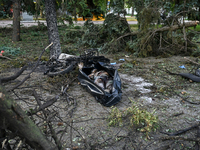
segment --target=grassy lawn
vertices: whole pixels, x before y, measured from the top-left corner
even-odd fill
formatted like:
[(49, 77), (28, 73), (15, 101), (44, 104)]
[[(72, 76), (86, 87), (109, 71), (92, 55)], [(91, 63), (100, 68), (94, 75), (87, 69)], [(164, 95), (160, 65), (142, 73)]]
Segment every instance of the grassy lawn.
[[(21, 41), (17, 42), (12, 42), (11, 37), (12, 39), (12, 28), (0, 28), (0, 42), (1, 40), (0, 47), (0, 51), (5, 50), (10, 52), (4, 55), (12, 59), (12, 63), (10, 63), (11, 61), (7, 59), (0, 59), (1, 63), (0, 66), (1, 70), (2, 68), (19, 67), (23, 65), (23, 62), (33, 61), (37, 60), (38, 57), (42, 51), (48, 44), (48, 37), (47, 28), (44, 26), (34, 26), (29, 28), (25, 27), (21, 27), (21, 32), (20, 37), (21, 35)], [(79, 53), (73, 44), (73, 42), (70, 42), (70, 40), (66, 38), (67, 30), (71, 29), (70, 28), (66, 26), (60, 26), (58, 27), (60, 38), (61, 45), (63, 53), (75, 54), (79, 54)], [(49, 57), (49, 50), (47, 50), (43, 55), (42, 59), (47, 60)], [(136, 24), (131, 24), (130, 26), (132, 30), (133, 31), (139, 30), (138, 29), (138, 25)], [(200, 25), (199, 25), (195, 27), (197, 28), (191, 27), (189, 29), (197, 31), (200, 31)], [(76, 29), (80, 28), (80, 26), (74, 26), (74, 29)]]

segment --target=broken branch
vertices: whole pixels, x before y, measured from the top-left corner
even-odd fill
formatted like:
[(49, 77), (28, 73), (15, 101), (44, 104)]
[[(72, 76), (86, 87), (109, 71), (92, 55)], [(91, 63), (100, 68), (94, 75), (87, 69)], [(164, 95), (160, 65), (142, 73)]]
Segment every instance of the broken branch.
[[(185, 28), (195, 26), (200, 22), (193, 21), (191, 22), (185, 22), (184, 24), (169, 26), (171, 27), (167, 26), (154, 30), (149, 32), (155, 32), (153, 33), (157, 32), (172, 31), (183, 28), (185, 25)], [(128, 36), (132, 35), (136, 35), (140, 33), (139, 31), (135, 32), (128, 33), (124, 35), (117, 38), (116, 41), (120, 40), (120, 39), (125, 37)]]
[(25, 70), (27, 69), (27, 66), (22, 67), (17, 73), (16, 72), (13, 76), (2, 78), (0, 78), (0, 83), (4, 83), (15, 79), (21, 75), (24, 71)]

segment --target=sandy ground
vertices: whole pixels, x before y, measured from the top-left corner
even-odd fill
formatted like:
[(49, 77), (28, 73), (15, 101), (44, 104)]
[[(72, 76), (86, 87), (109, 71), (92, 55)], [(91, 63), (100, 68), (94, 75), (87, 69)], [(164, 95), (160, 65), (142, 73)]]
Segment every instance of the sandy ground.
[[(106, 119), (110, 114), (112, 108), (103, 106), (96, 101), (94, 97), (89, 94), (82, 86), (78, 84), (78, 80), (75, 80), (68, 88), (67, 93), (69, 96), (69, 103), (65, 96), (61, 96), (57, 102), (49, 108), (58, 113), (59, 119), (54, 120), (55, 130), (62, 136), (61, 140), (65, 149), (66, 149), (71, 145), (80, 149), (109, 150), (173, 150), (193, 150), (195, 143), (187, 141), (178, 141), (172, 140), (166, 141), (158, 140), (167, 135), (163, 133), (172, 133), (187, 128), (200, 121), (199, 112), (200, 114), (199, 103), (199, 99), (200, 95), (199, 90), (199, 83), (191, 82), (178, 76), (173, 76), (163, 71), (163, 68), (167, 68), (171, 70), (174, 68), (173, 72), (189, 72), (189, 68), (190, 66), (184, 58), (180, 56), (164, 58), (131, 58), (123, 63), (125, 64), (129, 62), (136, 61), (137, 65), (129, 68), (130, 72), (123, 72), (122, 67), (119, 73), (122, 83), (122, 92), (123, 92), (121, 101), (115, 106), (123, 111), (132, 105), (131, 101), (133, 101), (136, 107), (152, 112), (159, 118), (159, 126), (156, 132), (150, 132), (148, 139), (144, 133), (138, 131), (136, 127), (130, 127), (128, 123), (118, 127), (109, 127)], [(42, 100), (47, 101), (59, 93), (62, 85), (62, 83), (52, 84), (46, 81), (50, 80), (43, 74), (43, 69), (40, 69), (33, 73), (30, 80), (27, 80), (23, 86), (26, 87), (35, 87)], [(25, 110), (33, 109), (37, 104), (33, 96), (31, 88), (22, 89), (15, 90), (15, 93), (21, 97), (21, 101), (12, 93), (14, 99), (18, 100), (18, 102)], [(178, 136), (185, 137), (195, 138), (196, 134), (196, 130), (192, 130), (182, 135)], [(29, 70), (17, 78), (18, 82), (24, 78), (30, 70)], [(70, 119), (73, 119), (73, 131), (69, 126)], [(184, 70), (178, 67), (183, 64), (187, 67)], [(6, 75), (6, 73), (14, 73), (8, 71), (0, 74), (0, 76)], [(37, 117), (36, 119), (36, 124), (40, 121)], [(61, 122), (62, 126), (58, 125), (57, 122)], [(68, 115), (72, 112), (72, 118)], [(60, 131), (64, 131), (63, 135), (59, 132)], [(14, 85), (9, 84), (5, 87)], [(192, 101), (190, 103), (186, 101), (186, 100)]]
[[(12, 27), (13, 22), (11, 21), (13, 20), (0, 20), (0, 27)], [(38, 22), (34, 21), (21, 21), (21, 26), (30, 27), (30, 26), (34, 26), (38, 25)], [(83, 24), (86, 22), (84, 21), (76, 21), (78, 22), (73, 22), (78, 25)], [(96, 24), (103, 24), (103, 21), (93, 21), (95, 25)], [(137, 24), (137, 21), (128, 21), (129, 24)], [(46, 21), (40, 21), (40, 23), (44, 23), (46, 26)]]

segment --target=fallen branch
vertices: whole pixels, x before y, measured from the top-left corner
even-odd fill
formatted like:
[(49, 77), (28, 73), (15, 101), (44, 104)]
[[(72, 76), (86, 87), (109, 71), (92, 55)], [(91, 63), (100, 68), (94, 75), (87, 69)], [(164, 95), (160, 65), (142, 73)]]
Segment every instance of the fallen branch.
[(160, 140), (178, 140), (189, 141), (200, 142), (200, 138), (189, 138), (177, 136), (164, 136), (166, 137), (161, 137)]
[[(56, 135), (55, 131), (51, 122), (49, 120), (47, 123), (51, 132), (51, 135), (55, 142), (58, 149), (61, 149), (62, 147), (62, 145), (60, 141)], [(48, 119), (48, 114), (46, 110), (44, 109), (42, 109), (42, 107), (45, 108), (46, 107), (51, 106), (49, 104), (45, 104), (44, 103), (45, 107), (43, 107), (42, 104), (35, 90), (34, 89), (34, 94), (33, 92), (36, 101), (39, 106), (39, 110), (41, 107), (41, 109), (45, 117), (46, 122)], [(57, 96), (51, 100), (50, 101), (54, 100), (53, 101), (54, 103), (55, 99), (57, 101), (58, 96)]]
[(0, 83), (4, 83), (15, 79), (21, 75), (24, 71), (25, 70), (27, 69), (27, 66), (22, 67), (17, 73), (16, 72), (13, 76), (2, 78), (0, 78)]
[[(199, 22), (193, 22), (195, 21), (191, 22), (186, 22), (183, 24), (170, 26), (170, 27), (167, 26), (160, 28), (150, 31), (150, 32), (154, 33), (157, 32), (172, 31), (183, 28), (185, 25), (185, 28), (190, 27), (196, 26), (198, 23)], [(125, 37), (128, 36), (132, 35), (136, 35), (140, 33), (141, 32), (138, 31), (134, 32), (128, 33), (122, 36), (118, 37), (115, 41), (121, 40), (120, 39)]]
[(29, 112), (27, 112), (27, 114), (28, 116), (33, 115), (39, 112), (39, 111), (43, 111), (46, 107), (47, 108), (56, 102), (59, 97), (58, 95), (48, 101), (43, 104), (39, 103), (40, 101), (38, 96), (35, 90), (34, 89), (33, 94), (39, 106), (39, 108), (36, 107), (33, 111)]
[(160, 133), (167, 134), (169, 136), (174, 136), (182, 134), (190, 130), (198, 127), (199, 125), (200, 127), (200, 122), (199, 122), (194, 125), (188, 128), (180, 130), (174, 133), (170, 133), (162, 132)]
[(18, 84), (12, 88), (7, 91), (12, 91), (20, 86), (29, 78), (30, 78), (30, 76), (35, 70), (38, 66), (39, 64), (39, 62), (42, 56), (46, 49), (47, 49), (54, 43), (52, 43), (48, 45), (41, 53), (37, 61), (35, 66), (25, 78)]
[(200, 65), (200, 64), (189, 59), (185, 57), (183, 58), (197, 65)]
[(13, 60), (10, 58), (5, 56), (1, 56), (0, 54), (0, 58), (4, 58), (6, 59)]

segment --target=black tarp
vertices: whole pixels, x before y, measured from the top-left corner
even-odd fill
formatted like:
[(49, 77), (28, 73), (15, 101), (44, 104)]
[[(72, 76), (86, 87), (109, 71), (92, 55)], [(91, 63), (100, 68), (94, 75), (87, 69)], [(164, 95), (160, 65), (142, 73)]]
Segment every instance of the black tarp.
[[(85, 87), (95, 98), (98, 102), (105, 106), (107, 106), (109, 107), (114, 105), (118, 103), (121, 99), (122, 94), (121, 85), (121, 80), (119, 75), (117, 69), (113, 69), (115, 68), (111, 65), (102, 62), (98, 62), (88, 67), (84, 67), (81, 69), (79, 69), (78, 81), (79, 80), (81, 84), (81, 85)], [(111, 92), (109, 93), (105, 91), (101, 87), (94, 83), (95, 82), (88, 77), (88, 76), (91, 72), (94, 69), (107, 71), (106, 72), (112, 77), (113, 81), (113, 85)]]

